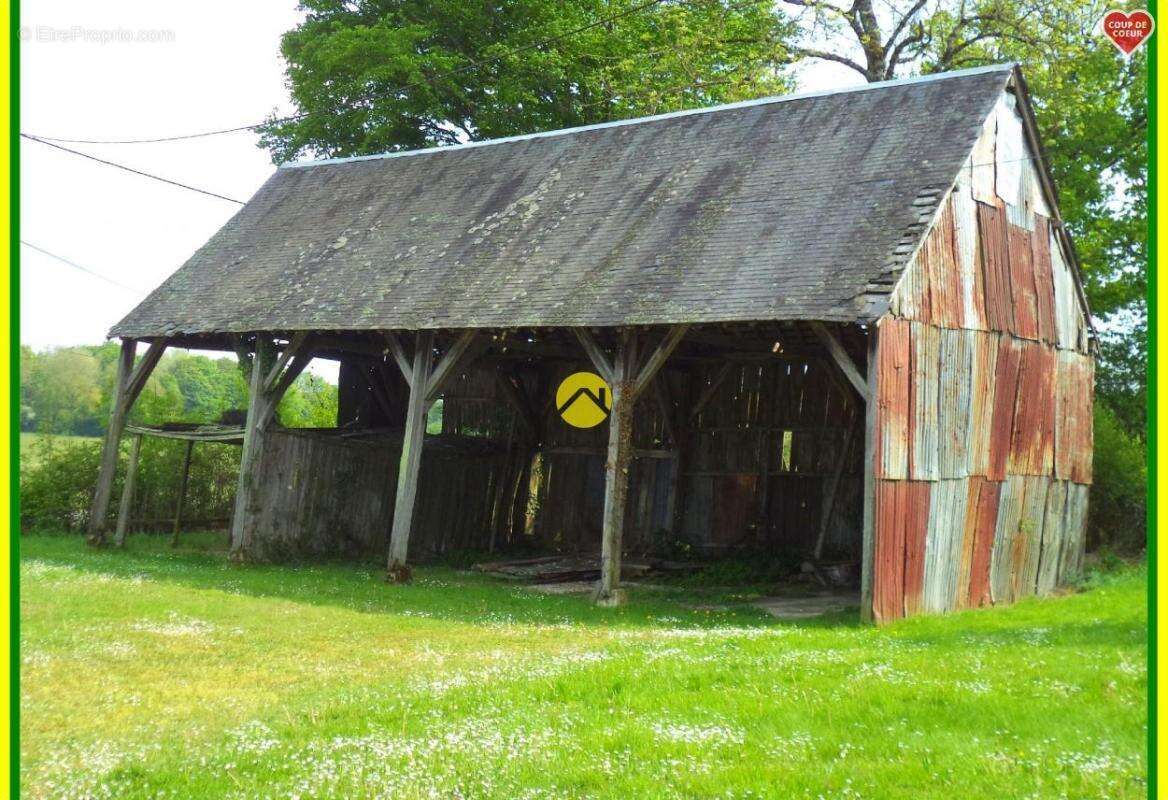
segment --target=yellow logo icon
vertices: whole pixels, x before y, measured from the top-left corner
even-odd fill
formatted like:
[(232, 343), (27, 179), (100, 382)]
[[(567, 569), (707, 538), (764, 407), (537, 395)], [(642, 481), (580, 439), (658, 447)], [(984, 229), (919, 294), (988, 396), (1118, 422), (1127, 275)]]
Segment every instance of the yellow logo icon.
[(599, 375), (589, 372), (578, 372), (570, 375), (561, 382), (556, 393), (556, 407), (564, 421), (576, 428), (593, 428), (608, 419), (612, 398), (611, 389)]

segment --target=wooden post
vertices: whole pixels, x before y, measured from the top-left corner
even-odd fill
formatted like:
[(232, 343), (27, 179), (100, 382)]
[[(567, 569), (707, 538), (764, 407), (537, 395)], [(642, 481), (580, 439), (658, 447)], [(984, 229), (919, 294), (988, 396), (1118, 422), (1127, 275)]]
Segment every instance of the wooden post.
[(443, 383), (471, 356), (479, 331), (468, 330), (459, 335), (435, 365), (433, 361), (434, 331), (417, 332), (412, 361), (394, 334), (386, 333), (385, 337), (391, 351), (409, 386), (409, 394), (398, 475), (387, 568), (387, 579), (394, 582), (407, 582), (411, 576), (407, 564), (409, 540), (416, 500), (428, 410), (438, 397)]
[(873, 618), (873, 597), (876, 481), (875, 470), (876, 437), (880, 434), (877, 427), (878, 407), (878, 328), (875, 323), (868, 326), (867, 400), (865, 419), (862, 548), (861, 575), (861, 619), (869, 623)]
[(606, 489), (603, 510), (601, 576), (594, 597), (599, 605), (614, 606), (624, 602), (624, 594), (620, 588), (621, 553), (631, 459), (633, 411), (635, 403), (631, 375), (635, 368), (635, 336), (624, 335), (618, 346), (611, 375), (612, 405), (609, 420), (609, 431), (606, 464)]
[(606, 465), (606, 487), (603, 516), (601, 575), (594, 597), (599, 605), (614, 606), (623, 603), (624, 595), (620, 587), (621, 553), (632, 449), (633, 410), (638, 396), (651, 385), (653, 378), (682, 339), (689, 326), (679, 325), (671, 328), (642, 368), (638, 370), (637, 339), (633, 332), (625, 331), (619, 335), (615, 358), (611, 362), (587, 329), (573, 329), (580, 343), (602, 377), (607, 373), (612, 395)]
[(171, 546), (178, 546), (182, 515), (188, 483), (193, 450), (195, 442), (191, 440), (187, 440), (185, 449), (174, 519)]
[(398, 475), (387, 569), (389, 578), (398, 583), (409, 579), (409, 573), (406, 565), (410, 532), (416, 498), (428, 409), (426, 390), (432, 370), (432, 355), (434, 335), (431, 330), (417, 333), (409, 380), (410, 388)]
[(242, 559), (245, 552), (245, 524), (254, 484), (252, 465), (259, 449), (262, 432), (260, 421), (266, 414), (266, 397), (263, 391), (264, 377), (274, 351), (272, 342), (268, 337), (257, 336), (250, 376), (249, 395), (242, 448), (240, 470), (231, 529), (231, 556), (236, 559)]
[(311, 360), (313, 344), (311, 337), (296, 335), (276, 362), (275, 345), (270, 337), (257, 334), (249, 386), (249, 402), (244, 430), (240, 470), (231, 529), (231, 557), (240, 561), (248, 555), (253, 533), (250, 523), (250, 516), (257, 479), (254, 473), (266, 430), (276, 419), (275, 410), (286, 391)]
[(119, 510), (115, 534), (115, 544), (119, 547), (124, 545), (131, 508), (137, 473), (137, 468), (142, 441), (142, 434), (136, 434), (132, 442)]
[(160, 340), (153, 343), (136, 368), (134, 364), (137, 340), (127, 338), (122, 341), (111, 405), (111, 415), (104, 442), (101, 462), (88, 524), (88, 541), (96, 546), (104, 543), (106, 520), (118, 458), (120, 440), (133, 404), (166, 348), (166, 340)]

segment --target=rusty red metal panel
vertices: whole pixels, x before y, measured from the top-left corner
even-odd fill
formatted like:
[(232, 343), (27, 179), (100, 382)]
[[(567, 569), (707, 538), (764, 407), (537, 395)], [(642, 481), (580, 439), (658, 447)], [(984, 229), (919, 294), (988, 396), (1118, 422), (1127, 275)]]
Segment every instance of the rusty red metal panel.
[(904, 564), (904, 541), (903, 510), (906, 481), (900, 480), (893, 481), (879, 480), (876, 487), (875, 509), (873, 596), (873, 613), (878, 622), (900, 618), (903, 614)]
[(1013, 299), (1014, 331), (1018, 336), (1028, 339), (1038, 339), (1038, 310), (1035, 278), (1031, 255), (1031, 234), (1024, 229), (1013, 225), (1007, 225), (1010, 284)]
[(970, 558), (967, 591), (964, 595), (966, 604), (970, 607), (989, 605), (991, 601), (990, 580), (990, 569), (1000, 496), (1001, 483), (990, 481), (975, 475), (969, 482), (969, 509), (966, 520), (966, 534), (970, 548)]
[(875, 472), (878, 478), (901, 479), (907, 478), (908, 426), (910, 387), (910, 322), (886, 316), (880, 323), (877, 358), (878, 380), (878, 404)]
[(932, 483), (921, 481), (877, 481), (875, 517), (876, 521), (873, 590), (874, 615), (878, 621), (887, 621), (920, 611)]
[(989, 448), (987, 468), (987, 476), (990, 480), (1001, 481), (1006, 477), (1014, 423), (1021, 352), (1020, 342), (1010, 336), (1001, 336), (998, 341), (998, 353), (995, 367), (993, 412), (989, 432)]
[(1055, 314), (1055, 294), (1053, 268), (1050, 247), (1049, 225), (1046, 217), (1036, 214), (1034, 231), (1031, 237), (1031, 257), (1035, 278), (1038, 322), (1038, 335), (1041, 340), (1052, 344), (1058, 342), (1058, 332)]
[(918, 257), (923, 286), (920, 290), (927, 302), (924, 308), (928, 310), (920, 315), (921, 321), (946, 327), (962, 327), (964, 318), (964, 304), (961, 277), (957, 256), (957, 248), (953, 206), (950, 199), (942, 207), (941, 211), (920, 250)]
[(1057, 352), (1037, 342), (1022, 342), (1015, 415), (1008, 468), (1008, 473), (1022, 475), (1050, 475), (1053, 469), (1054, 432), (1053, 428), (1056, 400)]
[(904, 554), (904, 615), (909, 616), (919, 613), (923, 609), (922, 598), (924, 582), (927, 537), (932, 491), (937, 484), (927, 481), (903, 481), (903, 494), (902, 519), (897, 522), (903, 526)]
[(1078, 356), (1077, 384), (1075, 397), (1078, 405), (1075, 452), (1075, 462), (1072, 469), (1071, 480), (1080, 484), (1091, 484), (1093, 477), (1093, 405), (1094, 383), (1094, 362), (1089, 356)]
[(1090, 357), (1066, 350), (1058, 352), (1057, 383), (1055, 391), (1057, 402), (1054, 421), (1055, 435), (1054, 473), (1056, 477), (1084, 484), (1090, 483), (1092, 479), (1093, 431), (1093, 363)]
[(984, 274), (986, 320), (990, 330), (1013, 332), (1013, 304), (1010, 285), (1009, 257), (1007, 241), (1007, 224), (1004, 211), (993, 206), (978, 202), (978, 227), (981, 246), (980, 250)]

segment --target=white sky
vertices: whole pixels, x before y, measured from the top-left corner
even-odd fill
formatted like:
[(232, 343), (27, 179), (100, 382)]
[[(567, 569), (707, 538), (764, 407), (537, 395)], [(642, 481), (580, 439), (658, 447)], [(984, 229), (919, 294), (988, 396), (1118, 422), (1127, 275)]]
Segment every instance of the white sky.
[[(272, 111), (292, 111), (284, 85), (278, 38), (300, 19), (294, 0), (206, 0), (197, 4), (138, 0), (96, 3), (90, 0), (38, 0), (22, 3), (21, 130), (30, 134), (81, 139), (150, 138), (257, 123)], [(102, 342), (109, 328), (208, 239), (237, 210), (237, 205), (136, 176), (22, 139), (21, 238), (135, 289), (129, 292), (22, 246), (21, 340), (35, 348)], [(65, 145), (227, 196), (247, 201), (274, 169), (266, 151), (257, 148), (255, 134), (247, 132), (181, 142), (140, 145)], [(860, 77), (838, 64), (812, 64), (799, 70), (800, 90), (857, 84)], [(102, 43), (98, 38), (118, 31), (119, 39)], [(145, 30), (154, 41), (131, 41)]]

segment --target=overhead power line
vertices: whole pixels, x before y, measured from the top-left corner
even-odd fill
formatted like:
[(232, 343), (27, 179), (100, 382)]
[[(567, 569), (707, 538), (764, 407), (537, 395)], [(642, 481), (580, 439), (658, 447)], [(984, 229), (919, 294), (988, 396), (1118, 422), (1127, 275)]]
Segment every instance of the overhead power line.
[[(667, 1), (663, 0), (648, 0), (627, 9), (593, 21), (548, 38), (512, 49), (498, 55), (478, 61), (472, 61), (459, 67), (395, 88), (394, 92), (404, 92), (427, 85), (432, 85), (439, 79), (456, 76), (503, 60), (528, 51), (545, 47), (584, 32), (641, 12)], [(296, 121), (313, 115), (309, 111), (252, 124), (193, 133), (152, 138), (95, 139), (51, 137), (42, 135), (20, 134), (46, 144), (52, 143), (112, 145), (117, 144), (142, 144), (174, 142), (249, 131), (266, 125)], [(752, 5), (758, 0), (750, 0), (740, 5)]]
[(52, 259), (125, 290), (141, 295), (146, 294), (143, 290), (121, 283), (114, 279), (79, 264), (71, 260), (33, 244), (21, 238), (21, 244)]
[(233, 203), (243, 205), (244, 201), (239, 200), (223, 195), (140, 170), (115, 162), (104, 159), (54, 143), (26, 133), (20, 133), (21, 137), (34, 141), (46, 146), (97, 162), (104, 165), (120, 169), (137, 175)]

